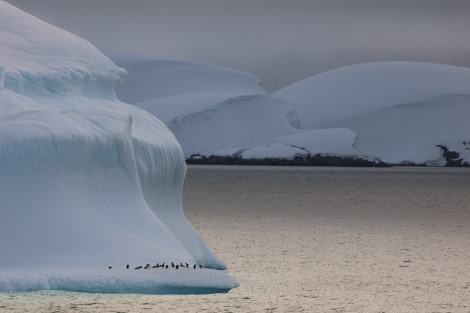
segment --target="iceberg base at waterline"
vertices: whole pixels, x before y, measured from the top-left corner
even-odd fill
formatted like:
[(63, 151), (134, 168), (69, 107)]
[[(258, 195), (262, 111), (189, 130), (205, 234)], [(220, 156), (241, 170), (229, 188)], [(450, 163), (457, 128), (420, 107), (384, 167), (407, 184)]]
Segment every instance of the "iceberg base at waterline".
[(0, 292), (9, 291), (58, 290), (76, 292), (107, 293), (128, 293), (151, 294), (192, 294), (225, 293), (231, 289), (239, 286), (235, 279), (222, 271), (210, 269), (143, 269), (139, 270), (131, 269), (109, 269), (105, 268), (92, 270), (67, 268), (41, 271), (38, 273), (32, 270), (18, 272), (0, 273)]

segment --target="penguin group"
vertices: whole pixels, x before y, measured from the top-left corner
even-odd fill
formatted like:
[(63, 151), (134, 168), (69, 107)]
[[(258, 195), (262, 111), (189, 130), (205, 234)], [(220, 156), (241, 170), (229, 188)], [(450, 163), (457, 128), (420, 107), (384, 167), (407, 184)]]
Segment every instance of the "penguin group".
[[(134, 267), (135, 270), (141, 269), (160, 268), (167, 269), (171, 268), (175, 269), (184, 268), (191, 268), (190, 264), (185, 262), (185, 263), (180, 262), (180, 264), (175, 263), (171, 261), (171, 265), (163, 263), (162, 264), (158, 263), (152, 266), (151, 264), (147, 264), (144, 266), (139, 265), (139, 266)], [(201, 269), (204, 267), (200, 264), (195, 264), (191, 267), (194, 269), (198, 269), (197, 268)], [(130, 268), (130, 264), (126, 264), (126, 269)], [(112, 269), (111, 265), (107, 268)]]

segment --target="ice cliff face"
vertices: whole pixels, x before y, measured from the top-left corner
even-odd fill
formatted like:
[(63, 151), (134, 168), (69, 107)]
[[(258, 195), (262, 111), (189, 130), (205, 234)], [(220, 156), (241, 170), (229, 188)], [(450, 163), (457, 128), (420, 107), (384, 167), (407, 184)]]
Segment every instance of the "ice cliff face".
[[(110, 266), (122, 268), (127, 264), (132, 265), (171, 261), (203, 264), (205, 267), (221, 269), (226, 267), (209, 249), (189, 224), (183, 214), (181, 195), (186, 168), (182, 151), (173, 134), (155, 117), (135, 107), (116, 100), (115, 90), (126, 73), (87, 42), (41, 21), (0, 0), (0, 115), (0, 252), (0, 290), (35, 289), (47, 288), (47, 284), (34, 287), (34, 276), (20, 279), (25, 287), (17, 284), (21, 273), (32, 269), (43, 278), (59, 269), (98, 270)], [(69, 274), (79, 281), (81, 276), (66, 270), (55, 279), (62, 279)], [(222, 289), (228, 290), (237, 284), (233, 279), (229, 279)], [(113, 289), (101, 281), (104, 291)], [(210, 287), (219, 288), (216, 281)], [(203, 275), (199, 279), (204, 286)]]

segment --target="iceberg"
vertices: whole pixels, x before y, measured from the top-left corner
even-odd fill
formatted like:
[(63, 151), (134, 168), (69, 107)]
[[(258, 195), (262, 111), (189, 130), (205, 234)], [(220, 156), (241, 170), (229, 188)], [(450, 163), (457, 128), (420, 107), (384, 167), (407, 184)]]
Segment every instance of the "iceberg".
[[(175, 137), (159, 119), (145, 111), (116, 99), (116, 88), (121, 84), (126, 71), (116, 65), (88, 42), (42, 21), (0, 0), (0, 139), (0, 277), (0, 291), (25, 291), (47, 289), (93, 292), (183, 293), (226, 292), (239, 285), (235, 279), (222, 270), (227, 268), (206, 245), (184, 216), (181, 193), (186, 170), (183, 152)], [(172, 264), (192, 264), (179, 269), (149, 268), (147, 264)], [(139, 265), (148, 269), (136, 270)]]

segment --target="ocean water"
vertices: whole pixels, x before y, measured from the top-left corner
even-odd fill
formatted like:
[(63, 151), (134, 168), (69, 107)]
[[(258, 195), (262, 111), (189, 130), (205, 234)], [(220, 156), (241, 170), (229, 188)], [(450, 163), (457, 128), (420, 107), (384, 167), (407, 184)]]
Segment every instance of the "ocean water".
[(117, 295), (46, 291), (23, 293), (0, 293), (0, 312), (376, 312), (470, 312), (470, 169), (430, 168), (366, 168), (189, 166), (183, 194), (185, 213), (192, 224), (218, 256), (226, 262), (229, 272), (240, 282), (240, 286), (226, 294), (192, 295)]

